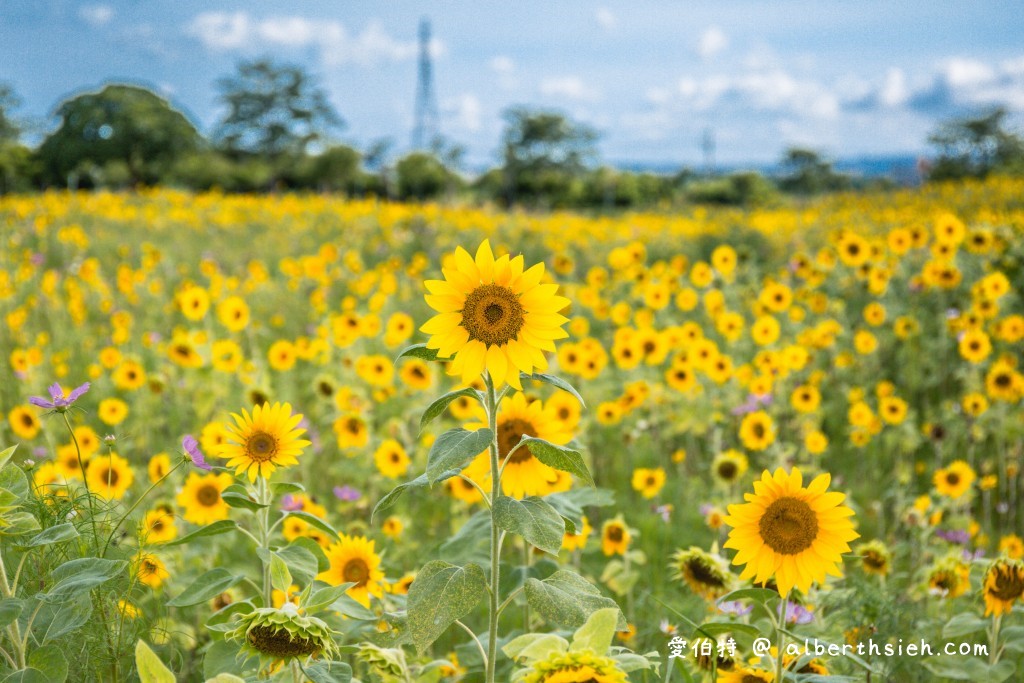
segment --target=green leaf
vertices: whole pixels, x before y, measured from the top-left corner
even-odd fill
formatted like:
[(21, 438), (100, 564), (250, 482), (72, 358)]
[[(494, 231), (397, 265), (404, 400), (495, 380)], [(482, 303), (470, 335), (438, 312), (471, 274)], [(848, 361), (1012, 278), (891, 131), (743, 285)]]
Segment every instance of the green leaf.
[(215, 597), (237, 583), (242, 577), (234, 575), (225, 568), (218, 567), (203, 574), (181, 593), (165, 604), (170, 607), (188, 607), (203, 603)]
[(41, 671), (33, 667), (26, 668), (12, 673), (3, 679), (1, 683), (51, 683), (49, 678)]
[(26, 548), (38, 547), (71, 540), (80, 536), (73, 524), (69, 523), (65, 523), (48, 528), (36, 535), (19, 547)]
[(276, 482), (271, 484), (271, 492), (275, 497), (283, 495), (303, 492), (307, 489), (301, 484), (292, 482)]
[(63, 683), (68, 677), (69, 666), (61, 647), (52, 643), (38, 648), (32, 651), (28, 658), (28, 666), (41, 672), (50, 683)]
[(0, 628), (4, 628), (15, 621), (21, 613), (23, 609), (23, 603), (19, 600), (14, 598), (10, 598), (0, 601)]
[(317, 557), (307, 546), (293, 543), (279, 550), (275, 553), (285, 564), (292, 578), (289, 584), (294, 583), (304, 586), (310, 584), (321, 570)]
[(345, 594), (347, 590), (357, 584), (349, 582), (336, 586), (331, 586), (317, 590), (310, 597), (302, 606), (308, 614), (314, 614), (325, 609), (331, 605)]
[(993, 666), (982, 660), (974, 657), (952, 657), (937, 655), (922, 661), (922, 665), (937, 677), (968, 681), (983, 681), (987, 683), (1000, 683), (1010, 678), (1017, 669), (1012, 660), (1004, 660)]
[(480, 392), (472, 388), (463, 388), (445, 394), (430, 404), (421, 417), (420, 422), (420, 428), (421, 430), (429, 423), (444, 413), (450, 404), (459, 398), (465, 396), (473, 398), (478, 401), (482, 400)]
[(506, 496), (500, 496), (494, 503), (493, 512), (494, 520), (498, 527), (506, 531), (520, 535), (529, 543), (553, 555), (557, 554), (561, 548), (565, 527), (562, 517), (550, 504), (538, 497), (530, 497), (520, 500)]
[(214, 642), (206, 651), (203, 661), (203, 676), (208, 679), (223, 673), (245, 672), (245, 667), (242, 661), (236, 661), (236, 656), (239, 660), (243, 658), (240, 654), (240, 646), (237, 641), (219, 640)]
[(17, 511), (4, 514), (2, 521), (4, 526), (0, 526), (0, 535), (13, 536), (22, 535), (38, 531), (40, 527), (38, 520), (30, 513), (26, 511)]
[(543, 463), (556, 469), (574, 474), (586, 484), (592, 486), (594, 482), (580, 452), (564, 446), (560, 446), (538, 438), (523, 435), (522, 441), (532, 454)]
[(270, 555), (270, 573), (272, 586), (283, 593), (287, 593), (292, 584), (292, 576), (284, 560), (277, 554), (272, 552)]
[(529, 662), (545, 659), (554, 652), (564, 652), (568, 650), (570, 644), (563, 638), (553, 634), (527, 633), (512, 640), (502, 648), (502, 652), (512, 660)]
[(408, 623), (413, 641), (421, 653), (439, 637), (450, 625), (470, 612), (487, 594), (487, 585), (483, 570), (474, 563), (461, 567), (438, 560), (427, 563), (417, 574), (416, 579), (411, 585), (408, 597)]
[(556, 376), (543, 373), (534, 373), (529, 375), (525, 373), (521, 373), (520, 378), (522, 382), (529, 381), (538, 381), (550, 384), (572, 395), (579, 402), (582, 407), (586, 407), (584, 400), (577, 390), (568, 382)]
[(473, 560), (478, 560), (483, 563), (489, 562), (489, 551), (491, 520), (490, 509), (480, 509), (468, 518), (440, 547), (440, 555), (456, 563), (463, 563)]
[(1024, 652), (1024, 626), (1010, 626), (1001, 630), (1000, 638), (1006, 651), (1015, 652), (1019, 653)]
[(428, 361), (433, 361), (438, 360), (437, 350), (433, 349), (428, 349), (425, 343), (420, 343), (405, 348), (395, 357), (395, 364), (403, 357), (413, 357)]
[(346, 663), (334, 661), (330, 662), (318, 661), (311, 665), (303, 667), (305, 675), (314, 683), (349, 683), (352, 679), (352, 671), (350, 666)]
[(140, 639), (137, 643), (135, 650), (136, 664), (141, 683), (176, 683), (176, 678), (172, 671), (168, 668), (145, 642)]
[(962, 613), (955, 616), (947, 622), (943, 628), (942, 633), (943, 638), (948, 639), (952, 639), (972, 633), (984, 631), (988, 627), (988, 622), (971, 613)]
[[(313, 575), (310, 581), (318, 574), (330, 568), (330, 562), (321, 546), (313, 539), (305, 536), (301, 536), (296, 538), (284, 548), (278, 551), (289, 564), (290, 569), (295, 577), (299, 579), (307, 572)], [(315, 560), (316, 564), (315, 569), (306, 566), (307, 556), (297, 552), (300, 548), (308, 552)]]
[(756, 638), (760, 635), (760, 631), (756, 627), (738, 622), (705, 622), (698, 627), (698, 632), (708, 637), (713, 637), (730, 633), (743, 633)]
[(268, 506), (259, 503), (252, 499), (246, 489), (242, 486), (238, 484), (232, 484), (221, 492), (221, 497), (224, 502), (231, 507), (235, 508), (246, 509), (252, 511), (258, 511)]
[[(525, 582), (525, 593), (528, 603), (550, 623), (569, 628), (577, 628), (583, 625), (591, 613), (604, 608), (618, 608), (614, 600), (601, 595), (599, 589), (577, 574), (567, 570), (561, 570), (542, 581), (532, 578)], [(616, 630), (623, 630), (627, 628), (624, 617), (619, 613)]]
[(288, 511), (285, 516), (295, 517), (304, 521), (311, 526), (327, 534), (330, 538), (335, 540), (339, 537), (339, 533), (334, 527), (324, 520), (316, 516), (304, 511)]
[(119, 560), (109, 560), (98, 558), (81, 558), (66, 562), (57, 567), (51, 574), (52, 585), (47, 593), (36, 595), (41, 600), (53, 603), (64, 601), (82, 592), (90, 590), (116, 577), (127, 569), (127, 562)]
[(10, 492), (19, 500), (24, 500), (29, 496), (30, 489), (27, 477), (21, 468), (13, 465), (9, 465), (0, 468), (0, 489), (4, 489)]
[(0, 469), (2, 469), (8, 462), (15, 452), (18, 446), (16, 443), (15, 445), (8, 448), (0, 452)]
[(79, 629), (88, 622), (93, 612), (93, 606), (91, 595), (87, 592), (81, 592), (70, 599), (55, 605), (45, 605), (42, 609), (40, 614), (41, 618), (37, 618), (36, 623), (41, 631), (45, 626), (45, 632), (42, 639), (44, 643), (56, 640)]
[(566, 522), (566, 532), (576, 534), (582, 526), (583, 508), (587, 506), (603, 507), (613, 505), (615, 501), (614, 492), (607, 489), (595, 488), (576, 488), (569, 491), (547, 495), (544, 498), (562, 517)]
[(164, 544), (165, 547), (187, 544), (199, 538), (217, 535), (229, 532), (237, 528), (237, 524), (231, 520), (219, 520), (198, 529), (186, 535)]
[(433, 484), (449, 470), (461, 470), (467, 461), (485, 451), (491, 443), (493, 438), (493, 432), (487, 428), (482, 428), (472, 432), (461, 428), (455, 428), (444, 433), (436, 439), (431, 447), (428, 457), (426, 472), (428, 483)]
[(731, 602), (748, 599), (763, 605), (767, 604), (771, 600), (778, 599), (779, 595), (777, 592), (763, 588), (755, 588), (739, 589), (726, 594), (716, 601), (719, 605), (725, 602)]
[(618, 607), (598, 609), (588, 617), (586, 622), (575, 632), (570, 649), (574, 651), (589, 649), (599, 656), (603, 656), (610, 646), (614, 637), (620, 614)]
[[(419, 487), (431, 486), (426, 474), (423, 474), (410, 481), (398, 485), (378, 501), (371, 514), (371, 523), (377, 513), (389, 509), (400, 499), (407, 489)], [(460, 470), (454, 469), (446, 472), (435, 478), (434, 483), (438, 483), (459, 474)]]

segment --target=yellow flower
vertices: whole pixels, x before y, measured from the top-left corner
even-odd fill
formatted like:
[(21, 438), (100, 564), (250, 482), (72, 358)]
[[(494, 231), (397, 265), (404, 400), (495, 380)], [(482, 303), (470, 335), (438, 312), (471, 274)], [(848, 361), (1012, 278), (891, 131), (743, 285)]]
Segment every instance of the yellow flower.
[(877, 540), (860, 544), (853, 550), (857, 555), (861, 556), (862, 568), (866, 573), (882, 576), (888, 575), (891, 570), (892, 558), (891, 552), (885, 544)]
[(227, 473), (212, 473), (201, 475), (195, 472), (190, 472), (181, 492), (177, 495), (176, 502), (185, 509), (184, 519), (192, 524), (205, 525), (228, 518), (229, 508), (226, 502), (222, 500), (221, 493), (234, 482), (232, 476)]
[(817, 387), (810, 385), (803, 385), (796, 388), (791, 395), (790, 402), (794, 409), (801, 413), (812, 413), (819, 408), (821, 400), (821, 395)]
[(147, 467), (147, 472), (151, 483), (155, 483), (164, 477), (170, 470), (170, 459), (166, 453), (160, 453), (153, 456), (150, 460)]
[(929, 592), (942, 597), (955, 598), (966, 593), (970, 587), (970, 566), (953, 556), (940, 561), (930, 572), (928, 578)]
[(230, 461), (225, 466), (236, 468), (236, 476), (247, 472), (250, 482), (255, 481), (258, 475), (267, 479), (277, 467), (285, 467), (297, 464), (297, 458), (310, 442), (300, 438), (307, 430), (298, 427), (303, 415), (292, 413), (291, 404), (265, 403), (254, 407), (251, 415), (243, 408), (242, 415), (232, 414), (235, 424), (226, 425), (227, 441), (212, 450), (213, 454)]
[(956, 460), (946, 468), (942, 468), (936, 471), (933, 480), (938, 493), (953, 499), (958, 499), (968, 492), (976, 478), (976, 473), (964, 460)]
[(904, 400), (894, 396), (882, 398), (879, 404), (879, 413), (882, 419), (889, 424), (896, 425), (901, 423), (906, 417), (908, 409), (907, 403)]
[(127, 404), (119, 398), (108, 398), (101, 401), (98, 407), (98, 417), (105, 423), (110, 426), (115, 426), (121, 423), (127, 417), (129, 410)]
[(774, 575), (780, 594), (785, 598), (794, 587), (806, 593), (813, 582), (824, 583), (827, 574), (842, 576), (839, 567), (843, 553), (851, 551), (848, 542), (860, 537), (853, 529), (853, 510), (841, 504), (845, 497), (842, 493), (827, 491), (830, 480), (828, 473), (818, 476), (805, 488), (799, 468), (794, 467), (788, 475), (782, 467), (772, 474), (765, 469), (760, 480), (754, 483), (754, 494), (746, 494), (747, 503), (728, 506), (729, 515), (725, 520), (732, 528), (724, 547), (738, 550), (732, 564), (745, 566), (740, 579), (751, 579), (763, 585)]
[(999, 552), (1012, 559), (1024, 559), (1024, 540), (1016, 534), (1009, 534), (1002, 537), (999, 544)]
[(370, 595), (381, 597), (383, 593), (381, 582), (384, 577), (384, 572), (380, 570), (380, 558), (374, 551), (374, 541), (358, 536), (351, 536), (341, 533), (338, 541), (331, 544), (325, 551), (330, 563), (330, 568), (318, 574), (317, 579), (334, 586), (349, 583), (355, 584), (345, 593), (368, 608)]
[(966, 360), (974, 364), (978, 364), (990, 355), (992, 348), (990, 340), (986, 333), (977, 329), (972, 329), (964, 332), (960, 339), (958, 346), (960, 355)]
[(998, 616), (1009, 613), (1016, 601), (1024, 598), (1024, 564), (1019, 560), (1001, 558), (995, 561), (987, 570), (983, 580), (983, 594), (986, 607), (985, 616), (993, 615)]
[(609, 556), (616, 554), (625, 555), (631, 541), (631, 534), (629, 529), (624, 522), (621, 515), (613, 519), (605, 521), (602, 527), (602, 551), (604, 555)]
[(632, 477), (632, 486), (634, 490), (640, 493), (644, 498), (649, 499), (654, 498), (661, 490), (665, 484), (666, 476), (664, 469), (659, 467), (651, 469), (645, 468), (638, 468), (634, 470)]
[(823, 453), (828, 446), (828, 439), (825, 434), (818, 430), (811, 430), (805, 437), (804, 443), (806, 448), (809, 453), (816, 455)]
[(170, 575), (164, 564), (157, 556), (152, 553), (144, 551), (139, 551), (134, 558), (134, 563), (136, 576), (140, 583), (153, 588), (158, 588)]
[(569, 320), (558, 313), (570, 304), (569, 299), (556, 295), (558, 285), (541, 283), (545, 268), (542, 262), (524, 271), (523, 256), (511, 259), (506, 255), (495, 260), (488, 241), (484, 241), (478, 249), (475, 260), (461, 247), (456, 250), (452, 267), (443, 269), (445, 280), (429, 280), (424, 283), (430, 293), (425, 297), (426, 303), (439, 313), (420, 328), (430, 336), (426, 347), (437, 350), (440, 358), (454, 357), (448, 374), (460, 375), (465, 384), (478, 377), (486, 370), (497, 388), (506, 382), (521, 390), (519, 371), (529, 374), (549, 367), (543, 351), (557, 351), (553, 341), (569, 335), (560, 327)]
[(763, 450), (773, 443), (775, 439), (775, 429), (773, 420), (765, 411), (759, 410), (745, 416), (740, 426), (739, 437), (746, 448), (753, 451)]
[(400, 371), (400, 378), (405, 385), (416, 390), (424, 390), (429, 389), (432, 384), (432, 375), (429, 366), (422, 360), (413, 358), (405, 361)]
[(402, 476), (409, 470), (410, 460), (405, 450), (399, 442), (393, 439), (385, 439), (375, 451), (374, 460), (378, 470), (382, 475), (394, 479)]
[(577, 533), (573, 534), (566, 532), (563, 536), (562, 548), (571, 551), (581, 550), (585, 549), (589, 536), (593, 530), (587, 517), (583, 514), (582, 519), (582, 526), (576, 529)]
[(278, 371), (286, 371), (291, 369), (295, 364), (297, 356), (294, 344), (287, 340), (278, 340), (272, 344), (268, 352), (268, 358), (271, 368)]
[(192, 321), (202, 320), (209, 308), (210, 302), (209, 296), (205, 289), (197, 286), (189, 286), (180, 293), (177, 299), (177, 302), (184, 316)]
[(711, 465), (712, 477), (718, 482), (728, 485), (735, 483), (747, 472), (749, 465), (748, 458), (740, 451), (733, 449), (729, 449), (716, 455)]
[(41, 424), (37, 416), (34, 408), (28, 405), (20, 405), (13, 408), (8, 415), (8, 421), (14, 434), (21, 439), (28, 440), (33, 439), (39, 432), (41, 428)]
[(363, 447), (368, 443), (369, 433), (365, 421), (358, 415), (354, 413), (340, 416), (333, 424), (333, 428), (337, 437), (338, 448), (343, 450)]
[(146, 374), (144, 369), (138, 362), (131, 360), (126, 360), (119, 365), (112, 375), (112, 380), (117, 388), (128, 391), (135, 390), (143, 387), (146, 381)]
[(142, 542), (146, 544), (155, 544), (168, 542), (176, 538), (178, 533), (173, 514), (167, 508), (160, 507), (148, 511), (144, 517), (140, 534)]
[(92, 493), (106, 499), (120, 499), (124, 496), (134, 479), (134, 473), (127, 460), (114, 453), (99, 455), (89, 461), (86, 472), (86, 481)]
[(386, 536), (393, 539), (398, 539), (403, 532), (404, 526), (401, 520), (395, 516), (389, 516), (382, 524), (382, 533)]
[(248, 306), (242, 298), (237, 296), (231, 296), (221, 301), (217, 307), (217, 316), (222, 325), (231, 331), (237, 332), (243, 330), (248, 325), (250, 318), (250, 311)]
[(672, 556), (672, 564), (674, 571), (674, 577), (686, 583), (693, 592), (709, 601), (713, 601), (729, 592), (734, 581), (734, 577), (729, 570), (727, 562), (716, 553), (710, 553), (692, 545), (688, 550), (679, 550)]

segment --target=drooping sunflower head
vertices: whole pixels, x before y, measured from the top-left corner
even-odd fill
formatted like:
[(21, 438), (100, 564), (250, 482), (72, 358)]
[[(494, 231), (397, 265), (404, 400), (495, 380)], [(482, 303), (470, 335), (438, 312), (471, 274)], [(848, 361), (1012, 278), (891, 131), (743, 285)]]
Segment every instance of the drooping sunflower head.
[(938, 562), (930, 571), (928, 577), (928, 591), (933, 595), (946, 598), (955, 598), (967, 592), (970, 586), (970, 566), (956, 557), (949, 557)]
[(1001, 558), (991, 564), (983, 578), (983, 594), (986, 607), (985, 616), (992, 614), (996, 616), (1009, 613), (1016, 601), (1024, 598), (1024, 561)]
[(250, 481), (255, 481), (258, 475), (267, 479), (276, 468), (297, 464), (297, 458), (311, 442), (300, 438), (306, 430), (298, 427), (303, 415), (293, 413), (289, 403), (264, 403), (253, 408), (251, 416), (244, 408), (241, 415), (232, 414), (235, 424), (226, 425), (227, 437), (226, 442), (211, 450), (220, 457), (228, 459), (227, 467), (236, 467), (236, 475), (247, 473)]
[(853, 529), (853, 510), (841, 504), (845, 497), (842, 493), (827, 491), (831, 477), (827, 474), (819, 475), (805, 488), (800, 470), (794, 467), (788, 475), (782, 467), (773, 474), (764, 470), (761, 480), (754, 482), (754, 494), (745, 493), (746, 504), (728, 506), (729, 515), (725, 521), (732, 529), (724, 546), (738, 550), (732, 564), (746, 565), (740, 579), (751, 579), (763, 585), (774, 575), (780, 594), (785, 598), (794, 587), (806, 593), (813, 582), (823, 583), (827, 575), (842, 576), (839, 567), (843, 553), (851, 551), (848, 542), (860, 537)]
[(338, 651), (334, 639), (335, 632), (323, 621), (314, 617), (300, 615), (294, 603), (285, 601), (280, 608), (265, 607), (256, 609), (241, 617), (237, 626), (226, 634), (227, 639), (242, 641), (243, 650), (260, 658), (262, 664), (312, 656), (329, 658)]
[(725, 560), (716, 554), (709, 553), (692, 545), (688, 550), (680, 549), (673, 555), (672, 560), (674, 571), (674, 577), (685, 582), (693, 592), (709, 600), (714, 600), (729, 592), (734, 581), (734, 577), (729, 570)]
[(739, 667), (733, 670), (720, 673), (718, 679), (718, 683), (773, 683), (774, 679), (774, 673), (758, 668)]
[(561, 327), (569, 320), (558, 313), (570, 304), (569, 300), (556, 294), (558, 285), (540, 283), (545, 271), (543, 262), (525, 270), (523, 256), (495, 258), (487, 240), (479, 246), (475, 259), (462, 247), (456, 249), (452, 267), (443, 269), (445, 280), (429, 280), (424, 283), (429, 293), (425, 297), (427, 304), (438, 313), (419, 329), (431, 336), (427, 343), (427, 348), (436, 349), (441, 358), (453, 358), (449, 374), (461, 375), (463, 382), (468, 383), (487, 372), (497, 387), (507, 383), (520, 390), (519, 371), (529, 374), (548, 367), (543, 351), (555, 352), (554, 340), (569, 336)]
[(612, 658), (595, 654), (592, 650), (584, 649), (566, 652), (554, 652), (545, 659), (534, 662), (530, 673), (522, 679), (522, 683), (626, 683), (628, 679)]

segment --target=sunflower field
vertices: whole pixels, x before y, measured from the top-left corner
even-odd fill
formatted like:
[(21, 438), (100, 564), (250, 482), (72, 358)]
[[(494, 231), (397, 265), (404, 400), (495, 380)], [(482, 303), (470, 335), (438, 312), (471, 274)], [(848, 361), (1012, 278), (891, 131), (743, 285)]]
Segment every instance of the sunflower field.
[(706, 209), (594, 216), (292, 195), (264, 197), (160, 191), (0, 196), (0, 681), (300, 681), (545, 683), (1024, 680), (1024, 299), (1024, 181), (994, 180), (871, 194), (848, 194), (761, 209)]

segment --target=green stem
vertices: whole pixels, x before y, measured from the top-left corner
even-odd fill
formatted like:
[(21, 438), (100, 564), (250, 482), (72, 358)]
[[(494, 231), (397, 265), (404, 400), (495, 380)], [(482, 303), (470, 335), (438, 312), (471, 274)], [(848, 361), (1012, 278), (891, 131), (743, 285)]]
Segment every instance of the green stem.
[[(264, 477), (259, 477), (257, 483), (257, 499), (264, 506), (258, 511), (257, 516), (259, 535), (259, 547), (269, 553), (270, 547), (270, 538), (272, 530), (269, 522), (271, 497), (268, 484)], [(270, 607), (272, 603), (272, 585), (269, 559), (264, 559), (263, 564), (263, 571), (262, 592), (264, 607)]]
[(787, 597), (783, 597), (781, 604), (781, 612), (776, 633), (777, 650), (775, 680), (778, 683), (783, 683), (783, 676), (784, 672), (783, 661), (783, 657), (785, 642), (785, 632), (788, 603)]
[[(529, 569), (532, 563), (531, 545), (523, 538), (523, 556), (524, 566), (526, 569), (526, 576), (529, 576)], [(524, 633), (530, 633), (530, 606), (528, 601), (524, 600), (523, 603), (523, 613)]]
[[(21, 636), (17, 618), (8, 627), (8, 633), (14, 647), (18, 668), (25, 668), (26, 664), (25, 655), (25, 649), (22, 645)], [(2, 551), (0, 551), (0, 594), (6, 599), (13, 598), (13, 594), (8, 583), (6, 567), (3, 561)]]
[(93, 542), (94, 548), (98, 549), (98, 541), (99, 537), (96, 524), (96, 519), (94, 505), (91, 491), (89, 487), (86, 470), (82, 456), (79, 443), (70, 422), (65, 410), (61, 414), (74, 444), (84, 486), (86, 491), (90, 514), (90, 519), (93, 532)]
[(994, 617), (991, 630), (990, 645), (990, 665), (994, 665), (998, 662), (999, 656), (1001, 652), (999, 648), (999, 635), (1001, 624), (1001, 614)]
[(177, 464), (149, 487), (128, 509), (117, 521), (114, 525), (105, 543), (100, 557), (105, 557), (105, 554), (113, 538), (121, 525), (148, 496), (153, 490), (184, 463), (187, 460), (183, 457)]
[(497, 400), (494, 386), (489, 374), (485, 374), (486, 391), (485, 406), (492, 437), (489, 449), (490, 453), (492, 484), (491, 501), (491, 525), (490, 570), (491, 588), (489, 598), (489, 619), (485, 683), (495, 683), (497, 651), (497, 637), (499, 610), (499, 569), (500, 547), (499, 529), (495, 519), (494, 504), (501, 495), (499, 453), (497, 438)]

